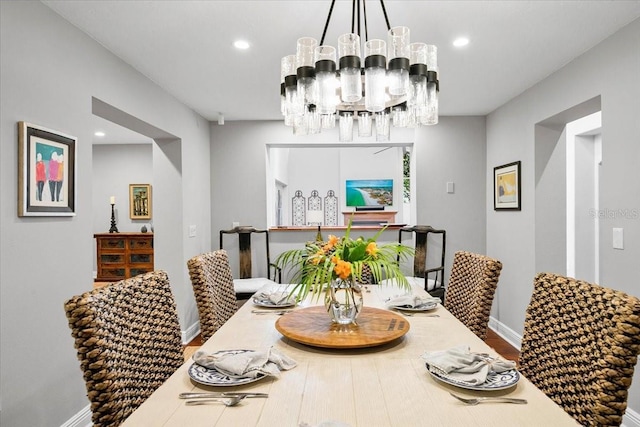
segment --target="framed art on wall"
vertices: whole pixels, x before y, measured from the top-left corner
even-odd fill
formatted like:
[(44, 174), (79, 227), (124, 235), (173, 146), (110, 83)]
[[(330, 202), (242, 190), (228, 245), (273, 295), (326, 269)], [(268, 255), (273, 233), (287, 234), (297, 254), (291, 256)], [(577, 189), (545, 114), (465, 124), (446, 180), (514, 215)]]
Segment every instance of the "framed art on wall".
[(521, 204), (520, 161), (511, 163), (500, 166), (494, 168), (494, 210), (521, 210)]
[(76, 148), (77, 138), (49, 129), (24, 122), (18, 122), (18, 216), (75, 216), (76, 196)]
[(151, 195), (151, 184), (129, 184), (130, 206), (130, 219), (151, 219), (152, 200)]

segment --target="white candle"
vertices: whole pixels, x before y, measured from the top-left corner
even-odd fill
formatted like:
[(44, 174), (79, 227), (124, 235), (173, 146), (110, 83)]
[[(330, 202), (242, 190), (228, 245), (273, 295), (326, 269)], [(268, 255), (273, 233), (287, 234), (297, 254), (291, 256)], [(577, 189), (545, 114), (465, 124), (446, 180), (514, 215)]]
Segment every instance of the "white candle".
[(115, 196), (111, 196), (110, 199), (110, 204), (115, 204)]

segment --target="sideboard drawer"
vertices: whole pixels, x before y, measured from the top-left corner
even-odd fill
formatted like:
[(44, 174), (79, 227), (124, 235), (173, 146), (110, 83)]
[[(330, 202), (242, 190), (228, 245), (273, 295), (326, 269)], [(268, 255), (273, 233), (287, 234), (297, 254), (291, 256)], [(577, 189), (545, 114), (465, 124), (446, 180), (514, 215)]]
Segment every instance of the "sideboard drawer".
[(125, 249), (125, 240), (121, 238), (112, 239), (110, 238), (108, 239), (102, 239), (98, 240), (98, 244), (99, 248), (104, 249)]
[(111, 264), (124, 264), (124, 258), (123, 254), (102, 254), (100, 257), (100, 262), (102, 265)]
[(153, 254), (144, 254), (130, 253), (128, 263), (131, 264), (153, 264)]
[(130, 239), (129, 242), (129, 246), (131, 250), (146, 249), (153, 249), (153, 240), (151, 239)]

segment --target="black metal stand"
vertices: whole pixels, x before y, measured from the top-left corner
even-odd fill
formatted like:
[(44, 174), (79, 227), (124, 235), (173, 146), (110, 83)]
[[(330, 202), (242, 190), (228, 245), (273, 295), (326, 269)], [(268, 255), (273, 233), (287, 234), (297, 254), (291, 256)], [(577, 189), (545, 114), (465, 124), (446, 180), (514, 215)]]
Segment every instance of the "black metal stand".
[(114, 204), (111, 204), (111, 228), (109, 229), (109, 233), (117, 233), (119, 232), (116, 225), (114, 208)]

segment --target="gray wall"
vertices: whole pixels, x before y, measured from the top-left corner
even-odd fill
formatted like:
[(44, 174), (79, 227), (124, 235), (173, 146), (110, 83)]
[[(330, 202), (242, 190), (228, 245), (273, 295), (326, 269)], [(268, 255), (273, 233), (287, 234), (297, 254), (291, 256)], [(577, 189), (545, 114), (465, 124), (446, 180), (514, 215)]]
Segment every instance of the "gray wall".
[[(110, 196), (116, 197), (115, 212), (117, 227), (120, 232), (139, 232), (143, 224), (149, 228), (149, 220), (132, 220), (129, 216), (129, 184), (134, 183), (152, 184), (152, 201), (153, 199), (153, 177), (152, 144), (106, 144), (93, 146), (92, 167), (92, 189), (93, 233), (107, 233), (111, 225), (111, 207), (109, 203)], [(96, 257), (93, 261), (93, 268), (96, 272)], [(95, 252), (95, 240), (93, 246)]]
[[(537, 123), (600, 95), (602, 108), (602, 142), (603, 160), (600, 172), (600, 209), (639, 209), (640, 171), (637, 165), (640, 158), (640, 86), (637, 81), (640, 74), (640, 19), (626, 27), (543, 81), (489, 115), (487, 119), (487, 156), (486, 173), (487, 187), (486, 200), (491, 201), (492, 170), (494, 166), (517, 160), (522, 160), (522, 212), (494, 212), (487, 202), (487, 252), (494, 255), (504, 263), (497, 294), (498, 308), (501, 321), (520, 334), (523, 330), (525, 310), (530, 298), (536, 269), (535, 246), (535, 231), (538, 226), (535, 220), (535, 171), (540, 166), (536, 164), (535, 127)], [(600, 284), (638, 296), (638, 260), (640, 256), (640, 218), (636, 215), (617, 215), (602, 219), (600, 233)], [(636, 412), (640, 410), (640, 375), (637, 369), (629, 398), (629, 407)], [(612, 250), (612, 227), (623, 227), (625, 236), (625, 250)], [(563, 236), (557, 236), (556, 244), (564, 245)]]
[[(453, 253), (462, 249), (483, 253), (485, 249), (485, 120), (481, 117), (441, 117), (439, 125), (417, 129), (393, 129), (391, 133), (392, 142), (414, 142), (417, 216), (415, 224), (427, 224), (447, 230), (447, 256), (445, 280), (448, 279)], [(217, 239), (218, 230), (231, 228), (233, 221), (261, 228), (267, 227), (265, 144), (300, 142), (337, 142), (337, 134), (328, 133), (301, 138), (293, 135), (291, 130), (280, 121), (269, 122), (228, 122), (222, 126), (211, 124), (212, 146), (211, 152), (212, 194), (211, 206), (213, 239)], [(315, 232), (272, 231), (271, 235), (272, 249), (272, 260), (283, 250), (315, 238)], [(238, 273), (237, 248), (225, 237), (224, 249), (228, 249), (233, 272)], [(322, 179), (322, 164), (316, 164), (308, 171)], [(446, 181), (455, 181), (455, 194), (446, 194)], [(397, 239), (397, 231), (388, 231), (383, 240), (390, 241)], [(263, 256), (254, 245), (258, 260)], [(295, 183), (289, 182), (289, 186), (296, 187)]]
[[(181, 179), (177, 203), (174, 189), (166, 201), (158, 201), (168, 211), (178, 209), (178, 233), (172, 231), (176, 221), (163, 227), (156, 223), (156, 234), (164, 241), (169, 253), (156, 267), (168, 269), (183, 329), (195, 323), (197, 315), (186, 268), (186, 258), (210, 247), (209, 127), (206, 121), (39, 2), (1, 2), (0, 6), (0, 137), (3, 147), (0, 163), (0, 221), (1, 229), (0, 254), (0, 394), (1, 402), (0, 425), (15, 427), (60, 425), (88, 406), (85, 387), (63, 307), (65, 300), (92, 288), (94, 215), (93, 204), (92, 142), (93, 134), (92, 97), (98, 98), (180, 138), (178, 158), (190, 167), (178, 168), (169, 162)], [(17, 122), (23, 120), (77, 137), (77, 216), (64, 218), (44, 217), (18, 218), (16, 213), (17, 185)], [(182, 224), (198, 224), (197, 238), (187, 238)], [(154, 176), (154, 187), (160, 183)]]

